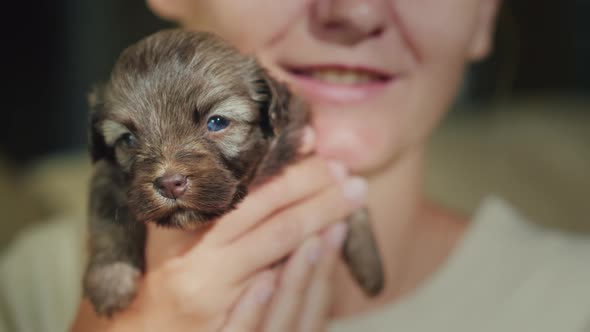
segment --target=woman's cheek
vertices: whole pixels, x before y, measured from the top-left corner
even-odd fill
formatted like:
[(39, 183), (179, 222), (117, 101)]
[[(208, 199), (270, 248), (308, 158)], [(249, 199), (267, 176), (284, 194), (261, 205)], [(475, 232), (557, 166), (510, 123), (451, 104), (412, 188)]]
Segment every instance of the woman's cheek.
[(265, 48), (287, 30), (294, 19), (305, 13), (309, 0), (289, 1), (265, 0), (207, 0), (196, 2), (194, 10), (198, 15), (187, 25), (193, 29), (210, 31), (219, 35), (228, 41), (244, 53), (252, 54)]

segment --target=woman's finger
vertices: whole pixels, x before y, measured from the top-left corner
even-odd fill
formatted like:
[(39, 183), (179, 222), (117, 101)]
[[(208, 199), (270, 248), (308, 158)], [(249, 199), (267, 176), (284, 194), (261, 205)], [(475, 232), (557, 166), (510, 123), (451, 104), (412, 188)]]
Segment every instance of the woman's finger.
[(276, 282), (278, 271), (274, 270), (267, 270), (262, 272), (253, 280), (252, 284), (244, 293), (232, 311), (223, 330), (225, 332), (250, 332), (257, 331), (268, 309), (268, 304), (276, 287)]
[(235, 264), (227, 265), (225, 275), (239, 278), (228, 282), (239, 282), (253, 273), (277, 261), (291, 253), (302, 244), (304, 240), (331, 224), (336, 220), (342, 220), (355, 210), (363, 205), (367, 194), (367, 183), (360, 178), (352, 178), (345, 182), (343, 188), (335, 186), (301, 203), (297, 206), (277, 214), (261, 225), (250, 234), (241, 238), (222, 250), (224, 250), (227, 257), (236, 257)]
[(310, 279), (309, 285), (305, 291), (304, 300), (298, 318), (298, 331), (302, 332), (317, 331), (324, 331), (326, 327), (327, 316), (331, 305), (332, 293), (331, 281), (336, 261), (340, 255), (341, 249), (346, 236), (347, 226), (344, 222), (331, 227), (322, 237), (322, 243), (324, 247), (323, 253)]
[(276, 211), (319, 192), (342, 178), (346, 177), (346, 171), (343, 165), (338, 163), (328, 163), (317, 157), (311, 157), (303, 160), (294, 167), (288, 167), (283, 174), (272, 181), (251, 192), (239, 206), (238, 209), (232, 211), (219, 222), (215, 224), (212, 230), (204, 239), (205, 243), (216, 245), (224, 244), (232, 241), (253, 228)]
[(319, 237), (313, 236), (305, 241), (303, 245), (289, 258), (281, 274), (275, 295), (273, 297), (264, 322), (263, 331), (290, 331), (290, 328), (295, 325), (303, 299), (302, 294), (305, 294), (310, 278), (319, 259), (321, 254), (322, 245)]

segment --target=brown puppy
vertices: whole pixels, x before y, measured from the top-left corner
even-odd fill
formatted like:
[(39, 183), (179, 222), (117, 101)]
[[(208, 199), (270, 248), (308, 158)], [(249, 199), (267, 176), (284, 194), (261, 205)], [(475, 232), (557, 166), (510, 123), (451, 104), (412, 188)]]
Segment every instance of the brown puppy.
[[(135, 295), (137, 278), (143, 273), (144, 262), (145, 222), (154, 222), (162, 226), (192, 229), (211, 221), (233, 209), (252, 186), (258, 185), (276, 175), (287, 165), (296, 160), (301, 131), (308, 120), (305, 106), (265, 72), (253, 58), (244, 56), (220, 39), (208, 33), (176, 30), (166, 30), (148, 37), (125, 50), (116, 63), (110, 81), (91, 95), (90, 151), (95, 166), (91, 184), (89, 234), (90, 256), (84, 280), (84, 292), (99, 314), (110, 315), (126, 307)], [(343, 253), (353, 275), (368, 295), (377, 295), (383, 286), (383, 276), (378, 251), (364, 210), (350, 217), (350, 229)]]

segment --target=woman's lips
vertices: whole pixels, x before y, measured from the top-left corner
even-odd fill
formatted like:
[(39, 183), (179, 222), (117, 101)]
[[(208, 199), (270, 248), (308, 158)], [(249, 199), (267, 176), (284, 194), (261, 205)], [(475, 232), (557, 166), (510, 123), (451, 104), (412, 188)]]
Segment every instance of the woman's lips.
[(362, 103), (371, 99), (382, 93), (384, 89), (395, 81), (395, 75), (381, 71), (369, 68), (343, 66), (341, 65), (327, 65), (323, 66), (291, 67), (287, 66), (283, 67), (289, 77), (289, 82), (296, 93), (300, 94), (306, 99), (313, 103), (344, 104)]

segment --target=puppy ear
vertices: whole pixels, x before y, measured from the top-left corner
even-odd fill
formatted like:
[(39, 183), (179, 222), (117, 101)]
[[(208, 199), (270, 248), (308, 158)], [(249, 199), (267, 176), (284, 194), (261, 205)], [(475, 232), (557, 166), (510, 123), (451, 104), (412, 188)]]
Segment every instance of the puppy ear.
[(92, 88), (88, 96), (89, 112), (89, 136), (88, 140), (90, 156), (93, 163), (103, 159), (108, 159), (112, 158), (112, 150), (106, 143), (102, 133), (99, 127), (99, 125), (102, 121), (104, 117), (104, 86), (97, 85)]
[(268, 105), (267, 109), (269, 124), (275, 134), (283, 130), (290, 120), (291, 115), (289, 112), (292, 96), (286, 85), (277, 81), (269, 75), (267, 74), (265, 78), (267, 83)]
[(260, 105), (261, 117), (261, 126), (266, 136), (276, 136), (285, 129), (290, 120), (291, 115), (289, 112), (290, 105), (293, 99), (291, 94), (286, 85), (278, 81), (272, 77), (264, 69), (260, 68), (259, 69), (253, 84), (254, 90), (253, 92), (254, 98)]
[(285, 84), (279, 82), (273, 78), (265, 71), (261, 70), (256, 83), (257, 100), (260, 105), (262, 131), (271, 143), (269, 149), (260, 164), (251, 185), (256, 187), (281, 172), (285, 166), (297, 160), (299, 156), (298, 152), (301, 141), (302, 130), (309, 121), (309, 113), (306, 106), (301, 99), (292, 95)]

